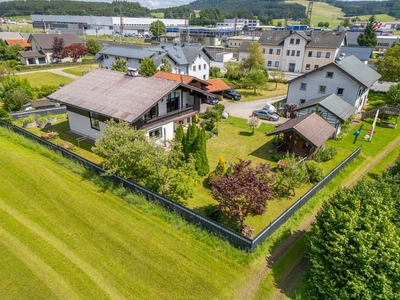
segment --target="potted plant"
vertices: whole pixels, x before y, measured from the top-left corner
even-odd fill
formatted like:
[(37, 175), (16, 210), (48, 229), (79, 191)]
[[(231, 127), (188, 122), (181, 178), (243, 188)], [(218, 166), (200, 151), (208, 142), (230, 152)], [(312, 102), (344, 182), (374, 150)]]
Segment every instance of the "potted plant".
[(33, 128), (37, 126), (36, 122), (34, 118), (34, 117), (29, 116), (31, 117), (27, 117), (23, 119), (22, 123), (24, 128)]
[(39, 126), (40, 128), (44, 128), (46, 125), (47, 123), (48, 125), (49, 121), (46, 117), (42, 117), (38, 119)]
[(53, 115), (49, 115), (48, 117), (49, 121), (52, 125), (56, 123), (57, 123), (57, 117)]

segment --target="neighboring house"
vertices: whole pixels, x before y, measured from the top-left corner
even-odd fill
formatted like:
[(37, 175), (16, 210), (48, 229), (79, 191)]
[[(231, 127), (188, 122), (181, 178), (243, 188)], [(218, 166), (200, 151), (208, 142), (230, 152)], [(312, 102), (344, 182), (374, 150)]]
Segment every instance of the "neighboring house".
[(69, 125), (72, 132), (83, 136), (87, 136), (91, 139), (98, 139), (106, 126), (106, 121), (111, 119), (129, 122), (135, 128), (145, 130), (150, 137), (157, 137), (163, 141), (174, 138), (174, 133), (179, 124), (187, 125), (192, 122), (192, 117), (200, 112), (200, 100), (203, 95), (212, 95), (205, 91), (185, 83), (159, 78), (138, 76), (131, 72), (126, 73), (102, 69), (96, 69), (49, 95), (47, 99), (66, 105), (67, 109)]
[[(302, 73), (311, 71), (334, 61), (336, 55), (340, 47), (347, 44), (346, 33), (339, 31), (332, 31), (328, 32), (320, 31), (304, 31), (282, 30), (272, 30), (264, 32), (258, 41), (265, 59), (267, 69), (279, 69), (286, 72), (298, 72)], [(249, 52), (250, 42), (243, 42), (239, 49), (239, 61), (249, 56)]]
[(204, 80), (199, 79), (193, 76), (184, 75), (165, 72), (159, 70), (153, 77), (166, 79), (173, 80), (189, 85), (194, 86), (210, 93), (222, 95), (223, 92), (231, 89), (231, 87), (225, 83), (222, 79), (219, 78)]
[[(20, 56), (20, 60), (21, 64), (29, 65), (34, 64), (48, 64), (54, 62), (53, 53), (53, 45), (54, 37), (56, 37), (64, 39), (65, 46), (69, 46), (73, 44), (84, 44), (83, 40), (75, 33), (67, 34), (50, 34), (42, 33), (40, 34), (30, 34), (28, 41), (31, 46), (32, 51), (23, 51), (19, 52)], [(61, 61), (63, 62), (72, 61), (72, 58), (66, 58)]]
[(127, 61), (127, 67), (139, 69), (142, 60), (146, 57), (150, 57), (155, 63), (158, 69), (162, 64), (162, 60), (165, 59), (171, 64), (173, 72), (174, 73), (193, 76), (205, 80), (209, 78), (210, 61), (212, 60), (212, 56), (203, 46), (186, 44), (161, 44), (156, 46), (139, 48), (126, 46), (113, 45), (104, 47), (100, 52), (95, 55), (94, 59), (98, 61), (99, 67), (110, 69), (112, 64), (118, 59), (122, 59)]
[(287, 103), (291, 103), (299, 105), (305, 103), (310, 100), (316, 98), (326, 95), (335, 94), (339, 96), (348, 103), (356, 108), (358, 113), (366, 103), (369, 90), (373, 83), (382, 76), (366, 65), (354, 56), (348, 57), (340, 58), (336, 61), (293, 79), (288, 82), (289, 86), (287, 96)]
[(3, 39), (1, 40), (6, 41), (8, 39), (20, 39), (24, 38), (23, 35), (17, 32), (0, 32), (0, 39)]
[(336, 56), (336, 59), (340, 57), (353, 55), (359, 59), (361, 61), (366, 64), (368, 64), (368, 61), (371, 56), (373, 49), (372, 47), (364, 46), (342, 46)]
[(253, 36), (231, 36), (233, 37), (229, 37), (227, 42), (226, 45), (227, 47), (234, 48), (238, 48), (241, 46), (243, 42), (249, 42), (256, 41), (260, 38), (259, 37)]
[(327, 140), (333, 136), (335, 132), (335, 128), (315, 113), (291, 119), (281, 125), (274, 130), (268, 133), (267, 136), (278, 135), (278, 151), (286, 153), (287, 152), (302, 156), (307, 157), (315, 153), (318, 149), (322, 147)]
[(345, 101), (335, 94), (324, 96), (307, 101), (295, 109), (297, 112), (297, 117), (303, 116), (311, 114), (315, 112), (316, 113), (336, 129), (334, 136), (335, 137), (341, 132), (341, 128), (342, 124), (350, 118), (355, 112), (356, 108)]
[(11, 39), (6, 39), (5, 41), (8, 46), (16, 45), (17, 44), (21, 46), (26, 50), (30, 50), (31, 48), (31, 46), (26, 39), (22, 38), (14, 39), (15, 38)]

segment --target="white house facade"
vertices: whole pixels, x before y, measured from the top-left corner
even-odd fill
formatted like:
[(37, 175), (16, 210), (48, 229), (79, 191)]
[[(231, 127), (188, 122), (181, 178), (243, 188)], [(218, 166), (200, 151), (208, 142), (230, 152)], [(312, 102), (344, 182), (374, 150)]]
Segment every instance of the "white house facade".
[(145, 131), (149, 137), (155, 137), (161, 142), (174, 138), (174, 133), (179, 124), (187, 125), (192, 122), (192, 117), (199, 113), (201, 98), (205, 95), (212, 95), (199, 88), (172, 80), (150, 77), (145, 77), (102, 69), (97, 69), (92, 71), (48, 96), (49, 100), (66, 105), (71, 132), (95, 140), (99, 138), (105, 129), (107, 120), (113, 119), (119, 121), (126, 121), (134, 127)]
[(350, 56), (324, 66), (298, 77), (290, 81), (287, 97), (287, 102), (299, 105), (303, 104), (312, 99), (332, 94), (335, 94), (360, 111), (362, 107), (366, 104), (369, 90), (373, 83), (380, 78), (380, 75), (355, 57), (356, 56)]

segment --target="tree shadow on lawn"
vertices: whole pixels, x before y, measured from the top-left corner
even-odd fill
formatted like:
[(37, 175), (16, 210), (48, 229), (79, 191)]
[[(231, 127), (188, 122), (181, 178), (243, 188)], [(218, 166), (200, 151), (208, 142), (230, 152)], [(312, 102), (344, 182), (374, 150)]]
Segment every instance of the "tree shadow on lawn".
[(244, 136), (251, 136), (254, 134), (252, 132), (242, 131), (241, 132), (240, 130), (239, 135)]
[(255, 150), (249, 154), (249, 155), (257, 157), (263, 159), (271, 161), (271, 153), (269, 153), (269, 150), (271, 150), (274, 148), (273, 139), (271, 139), (260, 147)]

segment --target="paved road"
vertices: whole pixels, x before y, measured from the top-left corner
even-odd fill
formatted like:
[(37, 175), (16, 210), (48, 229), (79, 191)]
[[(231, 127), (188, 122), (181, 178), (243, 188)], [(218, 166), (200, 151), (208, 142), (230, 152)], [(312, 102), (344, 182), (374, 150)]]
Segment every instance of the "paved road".
[[(232, 101), (224, 99), (219, 103), (225, 105), (225, 111), (230, 115), (236, 117), (247, 119), (251, 116), (253, 111), (258, 109), (262, 109), (266, 103), (274, 103), (284, 99), (286, 95), (276, 97), (263, 99), (259, 100), (243, 102), (239, 101)], [(281, 117), (277, 122), (272, 121), (268, 121), (262, 120), (262, 122), (273, 124), (281, 124), (287, 121), (289, 119)], [(205, 111), (209, 104), (202, 104), (201, 111)]]

